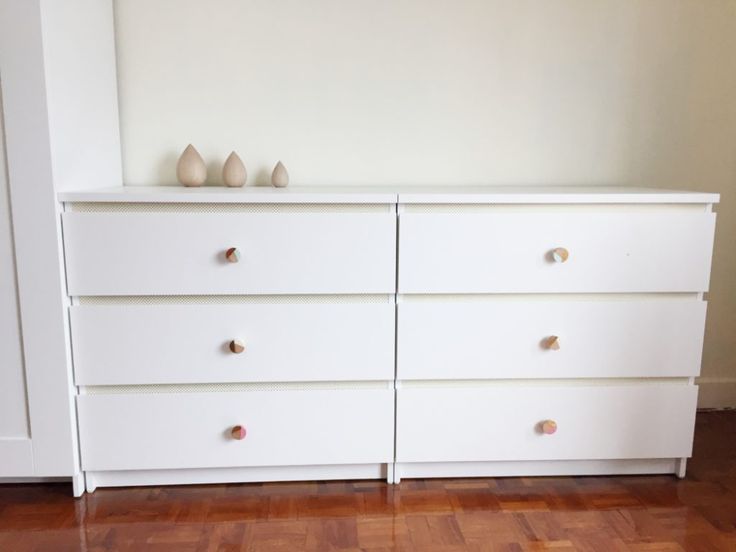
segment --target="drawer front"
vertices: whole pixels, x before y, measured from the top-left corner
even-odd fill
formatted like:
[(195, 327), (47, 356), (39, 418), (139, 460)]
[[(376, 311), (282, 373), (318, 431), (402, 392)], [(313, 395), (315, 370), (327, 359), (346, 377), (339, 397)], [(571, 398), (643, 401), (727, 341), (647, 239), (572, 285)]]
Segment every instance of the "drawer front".
[[(404, 293), (438, 293), (487, 292), (492, 293), (539, 292), (700, 292), (708, 289), (715, 220), (715, 214), (702, 212), (606, 212), (602, 213), (410, 213), (401, 215), (399, 279), (399, 292)], [(552, 251), (562, 247), (570, 254), (565, 262), (555, 262)]]
[[(194, 304), (168, 305), (86, 305), (70, 307), (76, 383), (84, 385), (282, 381), (353, 380), (392, 380), (394, 376), (394, 305), (389, 303), (361, 304), (327, 303), (323, 304), (256, 304), (216, 305)], [(236, 352), (238, 343), (245, 347), (240, 353)]]
[(431, 379), (674, 377), (698, 376), (700, 370), (706, 309), (706, 302), (693, 299), (605, 300), (593, 301), (496, 299), (472, 301), (405, 301), (398, 306), (398, 378), (406, 380)]
[[(393, 457), (393, 393), (389, 390), (356, 390), (255, 391), (249, 392), (158, 394), (83, 395), (78, 397), (79, 427), (83, 470), (120, 470), (342, 464), (378, 463), (391, 462)], [(235, 440), (230, 433), (235, 425), (240, 425), (246, 429), (245, 439)]]
[[(395, 289), (395, 215), (379, 213), (97, 213), (68, 212), (63, 214), (68, 291), (71, 296), (96, 295), (157, 295), (359, 293), (393, 293)], [(239, 262), (228, 262), (225, 252), (236, 247), (240, 256)]]
[[(697, 387), (688, 385), (642, 384), (623, 386), (548, 386), (526, 387), (502, 386), (475, 388), (405, 388), (397, 391), (397, 462), (551, 460), (673, 458), (691, 456), (697, 393)], [(557, 422), (557, 432), (551, 435), (542, 433), (542, 423), (547, 420)]]

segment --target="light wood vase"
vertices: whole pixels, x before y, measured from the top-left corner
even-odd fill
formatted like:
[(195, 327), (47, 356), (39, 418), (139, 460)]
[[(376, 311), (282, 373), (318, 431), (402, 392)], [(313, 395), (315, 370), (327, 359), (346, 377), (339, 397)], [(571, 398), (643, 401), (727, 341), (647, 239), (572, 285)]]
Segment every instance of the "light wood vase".
[(205, 183), (207, 175), (207, 170), (205, 162), (199, 153), (192, 144), (189, 144), (182, 153), (177, 164), (177, 178), (180, 183), (185, 186), (192, 187), (201, 186)]
[(272, 173), (271, 180), (273, 186), (281, 188), (288, 186), (289, 182), (289, 175), (284, 165), (279, 161), (274, 168)]
[(228, 157), (223, 167), (222, 178), (225, 185), (229, 187), (241, 187), (245, 185), (247, 178), (247, 173), (245, 165), (234, 150)]

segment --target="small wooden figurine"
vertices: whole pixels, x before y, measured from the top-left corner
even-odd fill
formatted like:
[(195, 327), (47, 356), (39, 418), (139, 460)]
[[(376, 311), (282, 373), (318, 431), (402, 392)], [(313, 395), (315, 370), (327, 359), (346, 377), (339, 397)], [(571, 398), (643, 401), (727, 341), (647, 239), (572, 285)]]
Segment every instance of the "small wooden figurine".
[(222, 178), (225, 185), (229, 187), (242, 187), (246, 183), (247, 177), (247, 173), (245, 165), (235, 151), (232, 151), (228, 157), (223, 167)]
[(273, 186), (281, 188), (282, 187), (286, 187), (289, 183), (289, 176), (287, 170), (280, 160), (274, 168), (272, 173), (271, 180)]
[(205, 183), (207, 175), (207, 170), (205, 162), (199, 153), (191, 143), (185, 149), (178, 160), (176, 173), (178, 181), (185, 186), (193, 187), (194, 186), (200, 186)]

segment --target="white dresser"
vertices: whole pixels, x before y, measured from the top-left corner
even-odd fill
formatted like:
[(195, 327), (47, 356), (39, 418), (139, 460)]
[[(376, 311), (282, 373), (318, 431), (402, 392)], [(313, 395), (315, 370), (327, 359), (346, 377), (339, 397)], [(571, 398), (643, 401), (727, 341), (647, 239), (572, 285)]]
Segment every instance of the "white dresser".
[(717, 195), (627, 188), (252, 188), (240, 189), (125, 188), (60, 193), (73, 359), (82, 465), (88, 489), (117, 485), (313, 479), (428, 477), (624, 473), (683, 473), (692, 445), (706, 306)]

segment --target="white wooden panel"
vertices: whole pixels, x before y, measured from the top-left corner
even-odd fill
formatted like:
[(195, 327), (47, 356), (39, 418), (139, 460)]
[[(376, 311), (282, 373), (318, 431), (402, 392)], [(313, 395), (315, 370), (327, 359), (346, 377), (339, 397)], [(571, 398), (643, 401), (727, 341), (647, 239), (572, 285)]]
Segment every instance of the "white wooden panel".
[(186, 187), (170, 186), (114, 186), (101, 189), (84, 189), (60, 192), (58, 196), (60, 201), (71, 202), (138, 203), (225, 203), (298, 204), (383, 204), (392, 205), (397, 202), (397, 191), (394, 187), (371, 186), (290, 186), (286, 188), (278, 188), (263, 186), (247, 186), (239, 188), (232, 188), (220, 186)]
[(0, 478), (5, 477), (27, 477), (33, 474), (33, 449), (31, 439), (27, 437), (23, 438), (7, 438), (4, 436), (0, 436)]
[[(494, 460), (561, 460), (686, 457), (691, 455), (697, 395), (697, 387), (686, 385), (629, 385), (625, 386), (553, 386), (462, 388), (405, 388), (397, 391), (397, 462), (487, 461)], [(547, 419), (556, 421), (559, 429), (552, 436), (539, 433), (538, 424)]]
[[(393, 458), (393, 391), (386, 390), (299, 391), (230, 393), (85, 395), (78, 397), (82, 466), (84, 470), (123, 470), (285, 465), (349, 464), (391, 462)], [(244, 425), (247, 431), (246, 438), (240, 442), (229, 437), (233, 425)]]
[[(62, 139), (76, 143), (79, 134), (65, 132), (63, 139), (53, 135), (49, 127), (44, 47), (44, 34), (50, 31), (49, 26), (42, 23), (42, 7), (38, 0), (9, 0), (0, 2), (0, 63), (6, 146), (18, 288), (33, 454), (33, 475), (37, 477), (71, 476), (79, 472), (79, 464), (72, 390), (72, 377), (66, 328), (67, 314), (64, 293), (64, 276), (61, 252), (59, 205), (57, 201), (52, 163), (51, 140)], [(85, 32), (83, 28), (66, 28), (67, 33)], [(74, 123), (83, 128), (87, 121), (80, 119)]]
[[(707, 303), (697, 300), (664, 299), (658, 300), (611, 301), (512, 300), (405, 302), (398, 306), (398, 379), (568, 378), (661, 377), (695, 376), (699, 374)], [(546, 348), (546, 340), (551, 336), (558, 336), (559, 350)]]
[(370, 185), (292, 186), (285, 188), (274, 188), (262, 186), (247, 186), (243, 188), (228, 188), (220, 186), (209, 186), (190, 188), (170, 186), (112, 186), (103, 188), (66, 190), (59, 193), (59, 201), (70, 202), (218, 203), (393, 203), (412, 204), (568, 204), (650, 204), (697, 204), (718, 203), (719, 194), (676, 190), (667, 190), (650, 188), (593, 186), (528, 186), (524, 185), (504, 186), (421, 186), (417, 185), (397, 186)]
[[(29, 437), (29, 422), (27, 414), (27, 400), (23, 359), (18, 294), (16, 279), (14, 249), (12, 235), (12, 222), (8, 195), (7, 168), (5, 157), (5, 146), (1, 87), (0, 90), (0, 444), (3, 438)], [(0, 476), (7, 475), (9, 471), (18, 476), (18, 465), (10, 460), (12, 456), (7, 452), (0, 454)], [(32, 462), (29, 462), (23, 475), (29, 476), (33, 474)]]
[(598, 186), (547, 185), (467, 186), (449, 185), (451, 186), (407, 186), (398, 189), (400, 203), (407, 204), (529, 204), (533, 205), (550, 204), (673, 204), (718, 203), (720, 194), (676, 190), (670, 190), (624, 186)]
[[(395, 290), (395, 215), (374, 213), (327, 214), (323, 213), (291, 214), (127, 213), (67, 213), (63, 216), (69, 295), (211, 294), (266, 293), (390, 293)], [(227, 262), (223, 253), (233, 246), (242, 252), (238, 263)]]
[[(460, 214), (401, 214), (400, 235), (399, 292), (406, 293), (482, 292), (698, 292), (707, 290), (712, 252), (715, 215), (711, 213), (638, 213), (579, 213), (557, 214), (536, 213)], [(568, 248), (570, 255), (566, 263), (554, 263), (550, 257), (551, 250), (558, 247)]]
[(73, 187), (87, 189), (122, 184), (122, 166), (118, 108), (114, 18), (112, 0), (41, 0), (46, 94), (55, 189), (59, 191)]
[[(321, 304), (170, 305), (138, 306), (76, 306), (71, 308), (71, 315), (76, 383), (84, 385), (220, 382), (344, 380), (392, 380), (394, 376), (394, 305), (389, 303), (362, 304), (327, 303)], [(232, 354), (227, 344), (236, 337), (247, 347), (241, 354)]]

